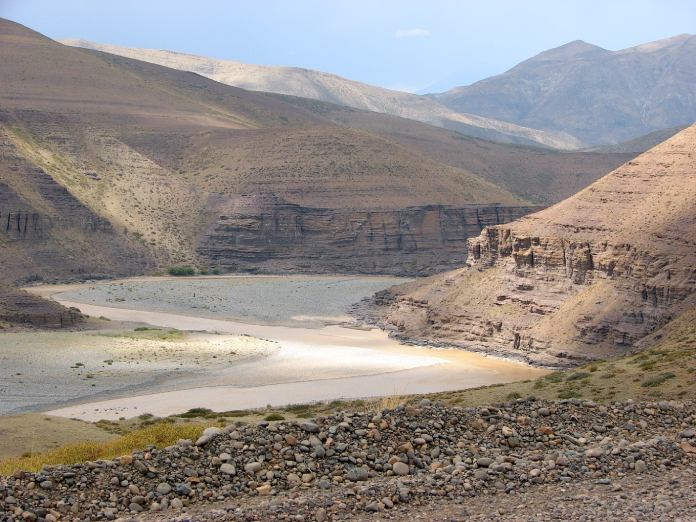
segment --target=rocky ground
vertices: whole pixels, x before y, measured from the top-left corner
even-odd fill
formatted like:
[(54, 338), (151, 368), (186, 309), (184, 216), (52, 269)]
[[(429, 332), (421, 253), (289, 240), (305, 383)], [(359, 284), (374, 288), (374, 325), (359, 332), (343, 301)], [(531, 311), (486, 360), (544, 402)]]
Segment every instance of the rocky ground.
[(575, 399), (553, 402), (525, 399), (494, 407), (452, 408), (424, 400), (418, 405), (367, 413), (341, 412), (312, 421), (271, 423), (209, 428), (198, 441), (183, 441), (165, 449), (152, 448), (113, 460), (44, 469), (39, 473), (20, 473), (0, 479), (0, 520), (88, 520), (137, 518), (159, 520), (313, 520), (432, 519), (591, 520), (689, 520), (696, 516), (694, 482), (696, 471), (696, 401), (645, 403), (626, 402), (603, 405)]
[(281, 324), (289, 326), (318, 328), (326, 325), (350, 320), (346, 313), (352, 304), (392, 285), (406, 282), (410, 279), (384, 276), (217, 276), (181, 278), (147, 277), (88, 285), (75, 286), (59, 294), (61, 300), (119, 308), (138, 309), (239, 320), (256, 324)]

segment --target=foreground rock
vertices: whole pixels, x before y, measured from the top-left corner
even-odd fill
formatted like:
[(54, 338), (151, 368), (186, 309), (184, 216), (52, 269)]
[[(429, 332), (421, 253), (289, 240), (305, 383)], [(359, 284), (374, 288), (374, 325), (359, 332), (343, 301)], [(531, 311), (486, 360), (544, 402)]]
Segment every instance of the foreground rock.
[(304, 424), (286, 423), (228, 427), (204, 441), (180, 441), (177, 445), (159, 450), (152, 448), (116, 459), (80, 465), (48, 468), (39, 473), (18, 473), (0, 480), (0, 512), (9, 520), (112, 519), (137, 515), (171, 520), (182, 508), (198, 514), (196, 520), (349, 519), (438, 502), (443, 510), (485, 495), (525, 495), (549, 486), (571, 489), (578, 483), (602, 491), (618, 493), (625, 478), (639, 477), (647, 483), (669, 472), (687, 476), (696, 461), (696, 402), (620, 403), (608, 406), (576, 400), (547, 403), (530, 399), (496, 407), (460, 409), (424, 403), (419, 407), (408, 406), (376, 413), (339, 413)]

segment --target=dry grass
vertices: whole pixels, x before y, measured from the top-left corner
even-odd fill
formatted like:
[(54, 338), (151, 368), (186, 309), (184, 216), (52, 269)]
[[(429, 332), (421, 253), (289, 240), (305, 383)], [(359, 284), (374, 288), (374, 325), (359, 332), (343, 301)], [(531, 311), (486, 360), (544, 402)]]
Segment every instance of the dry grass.
[(380, 412), (386, 409), (393, 409), (406, 403), (408, 399), (407, 397), (400, 395), (389, 395), (391, 396), (378, 397), (365, 401), (364, 409), (368, 412)]
[(122, 455), (129, 454), (134, 450), (143, 449), (150, 445), (164, 447), (173, 444), (180, 439), (197, 439), (205, 427), (200, 424), (181, 424), (161, 422), (144, 428), (136, 430), (110, 441), (104, 442), (87, 441), (66, 445), (43, 453), (8, 459), (0, 461), (0, 475), (7, 475), (17, 470), (32, 471), (38, 471), (45, 465), (71, 464), (102, 459), (111, 459)]
[(513, 398), (533, 396), (546, 399), (582, 398), (602, 402), (631, 399), (640, 400), (673, 399), (693, 398), (696, 394), (696, 307), (642, 341), (640, 347), (642, 351), (605, 361), (598, 361), (576, 369), (554, 372), (536, 380), (489, 386), (473, 389), (435, 394), (431, 398), (442, 400), (450, 404), (465, 406), (504, 402)]

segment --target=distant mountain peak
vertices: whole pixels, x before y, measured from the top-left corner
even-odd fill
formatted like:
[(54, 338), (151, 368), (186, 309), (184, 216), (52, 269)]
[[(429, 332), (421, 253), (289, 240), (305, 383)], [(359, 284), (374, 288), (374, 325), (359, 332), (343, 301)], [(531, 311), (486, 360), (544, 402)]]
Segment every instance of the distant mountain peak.
[(573, 41), (541, 53), (500, 74), (467, 86), (457, 87), (433, 97), (452, 110), (515, 123), (527, 127), (567, 133), (592, 146), (617, 144), (652, 132), (692, 124), (696, 119), (696, 94), (693, 87), (693, 72), (696, 68), (696, 35), (681, 34), (676, 36), (616, 51), (604, 49), (580, 40)]
[(536, 61), (544, 61), (567, 60), (577, 58), (585, 58), (590, 56), (594, 56), (602, 54), (607, 54), (611, 52), (603, 48), (586, 42), (582, 40), (575, 40), (540, 53), (522, 63), (528, 63)]

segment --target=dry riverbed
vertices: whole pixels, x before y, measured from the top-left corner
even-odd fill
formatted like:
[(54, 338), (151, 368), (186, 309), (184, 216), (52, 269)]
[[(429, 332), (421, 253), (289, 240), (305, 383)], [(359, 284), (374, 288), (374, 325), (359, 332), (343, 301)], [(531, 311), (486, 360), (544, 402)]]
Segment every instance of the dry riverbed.
[[(401, 280), (395, 278), (234, 276), (185, 279), (165, 278), (144, 278), (80, 285), (35, 287), (31, 290), (96, 317), (106, 317), (118, 325), (131, 324), (131, 331), (77, 333), (13, 334), (13, 348), (5, 351), (9, 382), (6, 408), (40, 407), (55, 415), (86, 420), (129, 418), (147, 412), (161, 417), (200, 407), (223, 411), (329, 400), (453, 390), (538, 377), (546, 372), (525, 365), (457, 350), (441, 350), (403, 346), (381, 331), (351, 327), (346, 311), (351, 304)], [(133, 332), (133, 321), (148, 324), (161, 330)], [(47, 404), (68, 401), (63, 408), (47, 408)]]

